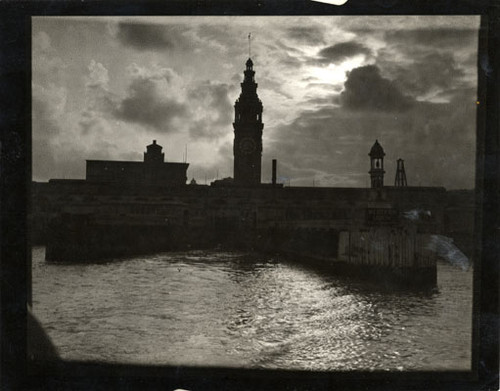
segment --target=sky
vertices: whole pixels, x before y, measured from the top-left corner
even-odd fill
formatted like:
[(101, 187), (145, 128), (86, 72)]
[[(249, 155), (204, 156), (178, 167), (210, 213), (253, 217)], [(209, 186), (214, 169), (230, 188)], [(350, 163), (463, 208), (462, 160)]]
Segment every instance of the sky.
[(248, 34), (251, 33), (251, 52), (259, 95), (264, 107), (262, 183), (271, 182), (271, 159), (278, 159), (278, 180), (291, 186), (369, 187), (369, 151), (376, 138), (385, 150), (385, 185), (394, 185), (397, 158), (404, 159), (408, 186), (443, 186), (449, 189), (473, 188), (475, 171), (475, 120), (477, 103), (477, 42), (479, 16), (353, 17), (349, 16), (279, 17), (177, 17), (35, 17), (32, 21), (32, 126), (33, 180), (46, 181), (52, 178), (84, 179), (86, 159), (126, 160), (142, 161), (146, 145), (155, 140), (164, 148), (166, 162), (184, 162), (187, 148), (188, 176), (201, 184), (233, 175), (234, 103), (239, 96), (245, 63), (249, 56)]

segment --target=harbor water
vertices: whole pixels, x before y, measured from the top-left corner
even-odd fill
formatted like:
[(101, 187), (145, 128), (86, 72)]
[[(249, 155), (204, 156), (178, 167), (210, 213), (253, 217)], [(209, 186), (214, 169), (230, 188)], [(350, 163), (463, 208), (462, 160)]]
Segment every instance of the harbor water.
[(159, 254), (97, 263), (48, 263), (44, 261), (45, 247), (35, 247), (32, 252), (33, 278), (33, 311), (54, 343), (63, 359), (90, 361), (166, 365), (228, 366), (233, 367), (320, 370), (466, 370), (470, 368), (472, 319), (472, 271), (444, 263), (438, 263), (438, 285), (436, 290), (423, 292), (389, 291), (374, 284), (336, 276), (293, 262), (264, 255), (213, 251), (197, 251)]

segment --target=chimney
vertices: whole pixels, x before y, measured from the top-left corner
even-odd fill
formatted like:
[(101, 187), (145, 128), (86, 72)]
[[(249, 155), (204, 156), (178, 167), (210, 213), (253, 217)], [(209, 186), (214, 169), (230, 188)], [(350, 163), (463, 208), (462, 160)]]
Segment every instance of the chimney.
[(272, 161), (272, 185), (275, 186), (276, 184), (276, 177), (277, 165), (277, 161), (278, 160), (274, 159)]

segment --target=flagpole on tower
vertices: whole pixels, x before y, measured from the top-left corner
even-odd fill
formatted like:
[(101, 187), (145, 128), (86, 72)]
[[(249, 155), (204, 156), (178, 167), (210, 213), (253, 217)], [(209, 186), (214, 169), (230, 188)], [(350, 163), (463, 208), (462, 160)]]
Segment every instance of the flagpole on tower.
[(249, 53), (249, 58), (251, 58), (251, 33), (249, 33), (248, 36)]

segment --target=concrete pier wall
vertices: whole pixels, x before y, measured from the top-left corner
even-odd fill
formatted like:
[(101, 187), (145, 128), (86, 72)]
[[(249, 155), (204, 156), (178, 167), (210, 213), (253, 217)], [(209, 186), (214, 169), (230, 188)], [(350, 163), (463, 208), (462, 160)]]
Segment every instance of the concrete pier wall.
[(339, 248), (338, 261), (345, 262), (351, 264), (384, 266), (393, 267), (434, 267), (437, 259), (436, 253), (429, 249), (430, 235), (428, 234), (417, 233), (415, 227), (379, 227), (375, 228), (371, 227), (370, 229), (361, 231), (344, 231), (340, 233), (339, 242)]

